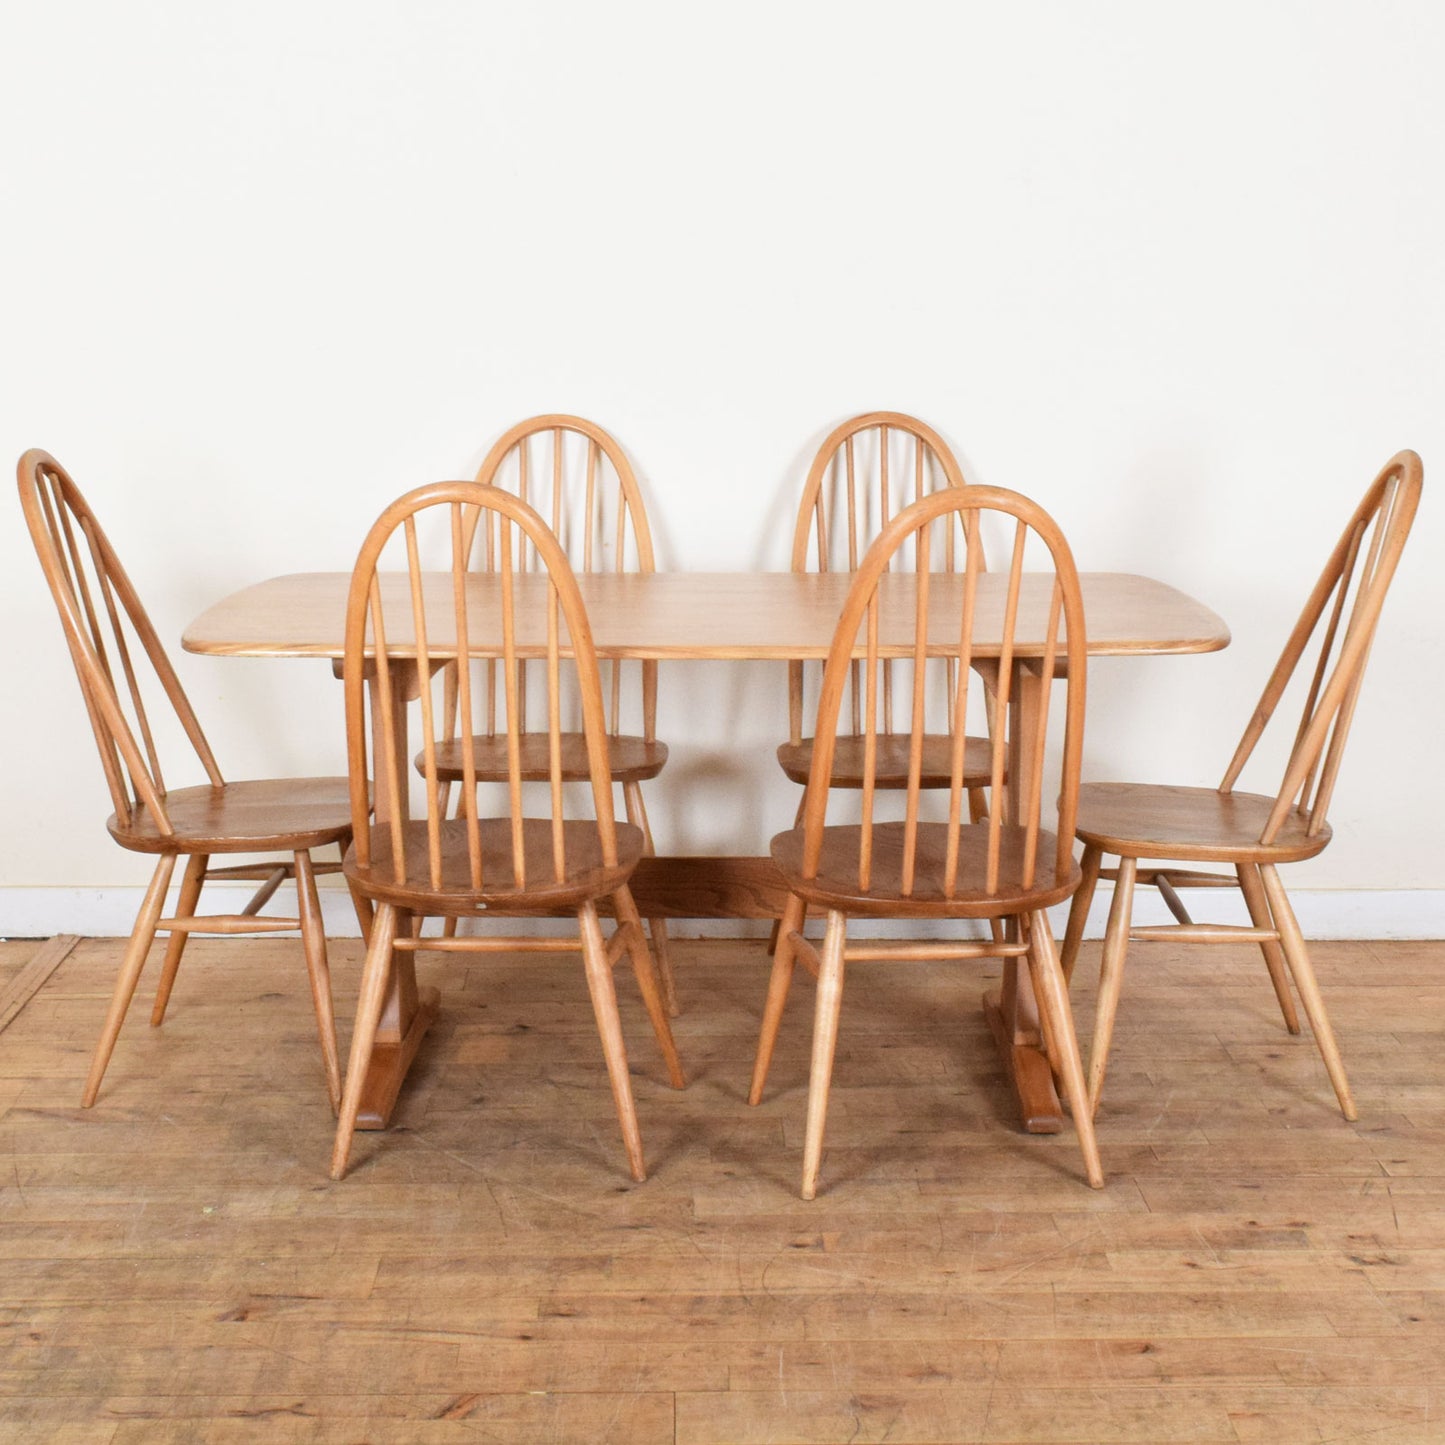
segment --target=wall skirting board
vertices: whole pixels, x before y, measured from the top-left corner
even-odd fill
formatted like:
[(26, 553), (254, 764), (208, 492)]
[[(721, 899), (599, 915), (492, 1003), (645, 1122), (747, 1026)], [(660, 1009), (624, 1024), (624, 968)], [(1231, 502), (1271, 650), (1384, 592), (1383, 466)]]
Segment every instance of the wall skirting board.
[[(1290, 893), (1304, 932), (1311, 939), (1445, 939), (1445, 890), (1302, 890)], [(14, 888), (0, 888), (0, 938), (39, 938), (68, 932), (96, 938), (128, 934), (143, 897), (142, 888)], [(1241, 901), (1233, 891), (1212, 890), (1185, 895), (1185, 902), (1198, 917), (1218, 922), (1249, 923)], [(767, 926), (756, 921), (678, 920), (671, 927), (677, 937), (725, 937), (766, 935)], [(358, 926), (346, 895), (338, 888), (323, 888), (322, 903), (328, 932), (337, 937), (358, 936)], [(1135, 918), (1141, 925), (1173, 921), (1153, 891), (1141, 889), (1136, 896)], [(929, 936), (940, 930), (904, 924), (860, 924), (852, 930), (857, 935)], [(1102, 938), (1111, 891), (1101, 885), (1092, 904), (1087, 937)], [(228, 911), (222, 888), (244, 901), (250, 890), (214, 884), (203, 903), (214, 912)], [(567, 930), (565, 922), (534, 921), (529, 926), (549, 932)], [(1054, 910), (1055, 931), (1062, 932), (1066, 909)], [(278, 898), (268, 911), (283, 912), (287, 905)], [(528, 926), (521, 919), (508, 926)]]

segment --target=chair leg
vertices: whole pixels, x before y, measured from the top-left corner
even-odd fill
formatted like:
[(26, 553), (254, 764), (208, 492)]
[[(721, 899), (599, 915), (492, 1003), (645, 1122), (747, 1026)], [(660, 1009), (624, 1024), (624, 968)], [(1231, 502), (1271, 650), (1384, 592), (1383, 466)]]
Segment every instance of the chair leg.
[(1282, 947), (1309, 1020), (1344, 1117), (1350, 1121), (1357, 1120), (1358, 1115), (1337, 1044), (1308, 954), (1307, 946), (1288, 898), (1274, 865), (1260, 865), (1261, 879)]
[(373, 918), (363, 970), (342, 1102), (330, 1166), (331, 1179), (340, 1180), (345, 1176), (368, 1066), (385, 1001), (393, 963), (393, 947), (398, 925), (398, 910), (390, 903), (381, 903)]
[(664, 1057), (672, 1086), (680, 1090), (686, 1086), (686, 1079), (678, 1056), (665, 1002), (642, 927), (642, 922), (629, 888), (623, 887), (612, 897), (619, 926), (625, 927), (629, 955), (642, 998)]
[(1078, 953), (1086, 926), (1088, 913), (1096, 888), (1102, 860), (1102, 849), (1086, 845), (1081, 858), (1081, 880), (1072, 900), (1061, 951), (1061, 963), (1066, 983), (1071, 984)]
[(88, 1108), (93, 1105), (127, 1011), (137, 985), (156, 931), (173, 871), (176, 854), (165, 854), (159, 859), (124, 954), (111, 1001), (95, 1051), (82, 1097), (82, 1107)]
[(1093, 1038), (1088, 1069), (1088, 1111), (1091, 1117), (1097, 1113), (1122, 984), (1130, 927), (1138, 860), (1122, 856), (1119, 863), (1103, 949)]
[(679, 1016), (681, 1011), (677, 998), (675, 974), (670, 954), (669, 939), (665, 920), (659, 917), (649, 920), (648, 929), (653, 953), (656, 958), (657, 971), (667, 1013), (673, 1017)]
[(781, 917), (772, 921), (766, 952), (770, 956), (775, 956), (781, 933)]
[(844, 952), (846, 940), (846, 914), (830, 909), (820, 960), (810, 1072), (801, 1195), (806, 1201), (815, 1198), (821, 1162), (825, 1124), (838, 1030), (844, 981)]
[(760, 1103), (788, 994), (796, 960), (796, 951), (790, 936), (803, 927), (806, 909), (802, 900), (791, 893), (779, 924), (781, 935), (775, 952), (748, 1100), (749, 1105), (755, 1106)]
[[(970, 822), (976, 824), (985, 821), (988, 815), (986, 793), (982, 787), (970, 788), (967, 792)], [(1002, 944), (1005, 939), (1004, 919), (997, 917), (992, 917), (987, 920), (993, 943)]]
[(631, 1086), (612, 973), (595, 905), (589, 901), (579, 911), (583, 962), (632, 1178), (639, 1183), (646, 1179), (641, 1137)]
[[(375, 909), (371, 902), (352, 882), (350, 878), (344, 878), (359, 927), (360, 935), (364, 942), (368, 940)], [(343, 865), (352, 840), (348, 833), (339, 840), (339, 849)]]
[[(767, 954), (771, 957), (775, 956), (782, 933), (783, 919), (786, 913), (781, 917), (775, 919), (771, 925), (767, 949)], [(795, 932), (801, 930), (806, 923), (807, 913), (806, 905), (804, 905), (803, 913), (796, 926)]]
[[(1288, 1032), (1297, 1035), (1301, 1030), (1288, 980), (1288, 965), (1278, 940), (1261, 940), (1260, 946)], [(1236, 874), (1255, 928), (1275, 928), (1257, 865), (1237, 864)]]
[(313, 863), (308, 851), (297, 850), (293, 858), (301, 934), (316, 1018), (328, 1094), (333, 1114), (338, 1113), (341, 1099), (341, 1080), (326, 940)]
[[(770, 957), (775, 956), (779, 940), (782, 933), (782, 926), (783, 918), (774, 920), (771, 926), (767, 948), (767, 953)], [(795, 816), (793, 828), (801, 826), (806, 804), (806, 788), (800, 797)], [(796, 928), (801, 929), (806, 917), (806, 909), (803, 920), (798, 921)]]
[[(676, 984), (668, 944), (667, 926), (663, 918), (652, 918), (648, 925), (662, 990), (668, 1014), (676, 1018), (680, 1012), (676, 992)], [(639, 827), (643, 833), (646, 855), (655, 857), (655, 849), (640, 784), (634, 780), (623, 784), (624, 804), (628, 821)]]
[(1086, 1102), (1086, 1089), (1082, 1061), (1069, 1002), (1067, 986), (1046, 915), (1041, 909), (1030, 920), (1030, 967), (1041, 1018), (1048, 1018), (1048, 1028), (1058, 1060), (1058, 1071), (1070, 1105), (1089, 1183), (1093, 1188), (1101, 1188), (1104, 1182), (1091, 1111)]
[[(1054, 1021), (1048, 1009), (1041, 1005), (1037, 1010), (1038, 1023), (1040, 1038), (1047, 1061), (1056, 1081), (1063, 1077), (1064, 1072), (1059, 1043), (1054, 1031)], [(1061, 1102), (1067, 1110), (1074, 1108), (1074, 1098), (1061, 1095)], [(1025, 962), (1032, 973), (1034, 966), (1031, 955), (1026, 955)], [(1039, 985), (1035, 981), (1033, 988), (1036, 1001), (1041, 997)], [(1030, 941), (1032, 947), (1032, 934), (1024, 933)], [(1025, 920), (1024, 927), (1030, 926)]]
[[(150, 1021), (152, 1027), (158, 1027), (163, 1021), (183, 953), (189, 937), (189, 931), (174, 931), (170, 936), (155, 997)], [(196, 854), (189, 857), (179, 890), (173, 917), (194, 917), (209, 860), (206, 855)]]

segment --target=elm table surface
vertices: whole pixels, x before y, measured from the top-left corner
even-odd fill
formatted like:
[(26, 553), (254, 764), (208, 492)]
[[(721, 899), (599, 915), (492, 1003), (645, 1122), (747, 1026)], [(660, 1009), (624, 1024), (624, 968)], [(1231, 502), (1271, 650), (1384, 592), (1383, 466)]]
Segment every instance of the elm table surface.
[[(847, 573), (659, 573), (578, 577), (599, 656), (632, 659), (795, 660), (825, 657), (851, 579)], [(340, 666), (349, 573), (304, 573), (273, 578), (239, 590), (206, 610), (183, 633), (185, 650), (208, 655), (328, 659)], [(1082, 573), (1089, 655), (1112, 656), (1207, 653), (1224, 648), (1231, 638), (1227, 626), (1212, 610), (1169, 585), (1131, 573)], [(664, 857), (644, 859), (632, 886), (644, 916), (770, 917), (779, 911), (784, 897), (769, 859)], [(1052, 1133), (1062, 1127), (1062, 1114), (1039, 1042), (1037, 1018), (1027, 977), (1010, 958), (999, 994), (984, 1000), (1027, 1130)], [(373, 1064), (365, 1127), (383, 1127), (417, 1046), (437, 1006), (435, 989), (418, 990), (409, 953), (398, 956), (393, 996)], [(1040, 655), (1052, 573), (1026, 573), (1016, 643), (1014, 705), (1027, 712), (1037, 695), (1028, 683), (1030, 655)], [(884, 653), (908, 655), (914, 581), (901, 572), (882, 579), (880, 632)], [(500, 635), (500, 594), (495, 575), (469, 578), (468, 628), (474, 652), (481, 638)], [(936, 574), (931, 578), (930, 637), (937, 618), (938, 651), (948, 651), (947, 630), (961, 612), (962, 578)], [(428, 646), (434, 660), (453, 646), (449, 574), (438, 574), (436, 594), (428, 593)], [(975, 655), (986, 659), (1002, 613), (1004, 577), (984, 575), (975, 631)], [(545, 632), (540, 607), (528, 609), (528, 598), (540, 579), (517, 576), (521, 654), (541, 652)], [(382, 578), (390, 638), (400, 641), (411, 624), (404, 575)]]

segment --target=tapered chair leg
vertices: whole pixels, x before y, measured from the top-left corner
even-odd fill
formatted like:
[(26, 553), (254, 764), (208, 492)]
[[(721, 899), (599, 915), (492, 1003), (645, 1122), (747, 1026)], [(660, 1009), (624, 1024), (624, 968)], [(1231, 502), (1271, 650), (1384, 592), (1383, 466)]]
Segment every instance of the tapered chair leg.
[[(1289, 984), (1287, 960), (1278, 941), (1265, 939), (1259, 943), (1288, 1032), (1297, 1035), (1301, 1030)], [(1235, 869), (1254, 927), (1272, 929), (1276, 927), (1272, 917), (1257, 865), (1239, 864)]]
[(373, 918), (363, 970), (342, 1102), (334, 1144), (330, 1171), (332, 1179), (340, 1181), (345, 1175), (369, 1063), (386, 997), (393, 961), (393, 948), (398, 926), (398, 912), (392, 904), (381, 903)]
[(1040, 1005), (1040, 1019), (1048, 1019), (1048, 1031), (1057, 1059), (1056, 1067), (1070, 1105), (1089, 1183), (1093, 1188), (1102, 1188), (1104, 1180), (1091, 1111), (1088, 1105), (1082, 1061), (1069, 1002), (1067, 986), (1046, 915), (1041, 909), (1031, 920), (1029, 962), (1034, 989)]
[[(987, 804), (985, 789), (976, 787), (968, 790), (967, 795), (970, 820), (974, 825), (987, 820)], [(999, 945), (1005, 941), (1005, 929), (1004, 920), (999, 917), (991, 917), (987, 920), (992, 940)]]
[(1137, 859), (1125, 857), (1120, 859), (1104, 944), (1096, 1005), (1095, 1024), (1088, 1069), (1088, 1111), (1092, 1117), (1098, 1109), (1122, 984), (1128, 944), (1137, 871)]
[(668, 932), (665, 920), (658, 917), (648, 920), (648, 933), (657, 965), (657, 970), (667, 1013), (673, 1017), (679, 1016), (681, 1012), (677, 997), (675, 974), (671, 957)]
[(796, 960), (796, 950), (790, 936), (802, 928), (805, 914), (805, 904), (795, 895), (790, 895), (779, 924), (780, 934), (775, 952), (748, 1100), (753, 1107), (760, 1103), (789, 991)]
[[(157, 988), (150, 1020), (152, 1027), (158, 1027), (163, 1021), (184, 950), (189, 937), (189, 931), (176, 930), (170, 935)], [(209, 859), (207, 855), (189, 856), (175, 906), (174, 916), (178, 918), (191, 917), (195, 914)]]
[(840, 1016), (844, 979), (844, 952), (846, 941), (846, 915), (831, 909), (820, 958), (808, 1096), (801, 1195), (806, 1201), (815, 1198), (821, 1163), (825, 1125)]
[[(372, 902), (347, 878), (346, 883), (353, 910), (358, 922), (360, 935), (364, 942), (369, 938), (371, 924), (375, 911)], [(352, 840), (349, 834), (340, 840), (339, 849), (343, 865)]]
[(671, 1029), (667, 1010), (637, 908), (629, 887), (625, 887), (612, 897), (618, 925), (627, 929), (626, 939), (629, 955), (642, 998), (664, 1057), (672, 1087), (680, 1089), (687, 1085)]
[[(784, 918), (780, 917), (773, 922), (770, 931), (767, 952), (770, 957), (775, 955), (782, 931)], [(806, 788), (800, 797), (793, 825), (795, 829), (801, 825), (806, 805)], [(795, 926), (799, 929), (804, 925), (801, 919)], [(806, 907), (803, 918), (806, 919)]]
[(588, 901), (579, 912), (583, 962), (632, 1178), (641, 1183), (646, 1177), (640, 1129), (636, 1113), (611, 968), (595, 905)]
[(375, 910), (370, 900), (347, 881), (355, 915), (358, 922), (360, 936), (365, 944), (369, 938)]
[[(1039, 1032), (1045, 1055), (1056, 1082), (1063, 1075), (1062, 1058), (1054, 1031), (1054, 1020), (1048, 1008), (1040, 1006), (1037, 1011)], [(1071, 1110), (1075, 1101), (1061, 1091), (1061, 1103)], [(1032, 929), (1031, 916), (1019, 921), (1025, 930)], [(1025, 957), (1025, 962), (1031, 971), (1035, 968), (1031, 953)], [(1023, 936), (1028, 939), (1032, 950), (1033, 941), (1031, 932), (1026, 931)], [(1037, 1002), (1040, 996), (1039, 986), (1034, 984), (1034, 995)]]
[(92, 1107), (154, 938), (175, 864), (175, 854), (166, 854), (159, 859), (124, 954), (108, 1011), (94, 1055), (82, 1097), (82, 1107)]
[(334, 1114), (339, 1112), (341, 1097), (341, 1082), (326, 939), (313, 863), (308, 851), (298, 849), (293, 856), (300, 928), (316, 1019), (329, 1100)]
[[(669, 1016), (676, 1017), (680, 1013), (672, 964), (666, 922), (661, 918), (652, 918), (648, 925), (663, 995)], [(643, 834), (646, 856), (655, 856), (655, 849), (640, 784), (632, 781), (623, 785), (624, 805), (629, 822), (640, 828)]]
[(1261, 879), (1284, 952), (1343, 1114), (1348, 1121), (1355, 1121), (1358, 1115), (1338, 1047), (1308, 954), (1307, 946), (1286, 892), (1273, 865), (1260, 865)]
[(1080, 861), (1081, 880), (1072, 900), (1061, 951), (1061, 963), (1066, 983), (1071, 984), (1078, 953), (1086, 926), (1090, 906), (1097, 886), (1102, 860), (1102, 849), (1086, 845)]
[(769, 956), (775, 955), (781, 932), (781, 918), (775, 918), (771, 925), (767, 947), (767, 952)]

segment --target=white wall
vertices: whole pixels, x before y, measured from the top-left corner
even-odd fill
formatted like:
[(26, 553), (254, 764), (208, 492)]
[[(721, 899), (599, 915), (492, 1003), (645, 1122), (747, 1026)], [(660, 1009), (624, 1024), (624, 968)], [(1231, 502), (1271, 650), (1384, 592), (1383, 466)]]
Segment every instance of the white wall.
[[(1020, 488), (1056, 513), (1085, 568), (1150, 571), (1209, 601), (1235, 628), (1236, 644), (1217, 657), (1100, 663), (1092, 673), (1088, 774), (1213, 782), (1324, 552), (1371, 474), (1400, 446), (1445, 459), (1444, 10), (1427, 0), (1392, 3), (803, 5), (248, 4), (138, 3), (8, 6), (1, 21), (0, 147), (8, 220), (0, 245), (0, 454), (47, 446), (89, 491), (168, 638), (221, 593), (267, 573), (349, 567), (363, 530), (386, 501), (414, 483), (468, 473), (501, 428), (534, 410), (573, 409), (610, 426), (639, 462), (666, 567), (785, 566), (784, 535), (809, 448), (837, 418), (874, 406), (916, 411), (954, 441), (970, 479)], [(1293, 876), (1388, 932), (1412, 908), (1417, 932), (1445, 929), (1438, 649), (1445, 638), (1439, 512), (1432, 486), (1385, 618), (1327, 853)], [(136, 885), (147, 870), (105, 838), (103, 786), (50, 606), (12, 502), (0, 573), (10, 669), (0, 733), (4, 770), (0, 929), (19, 931), (48, 897), (47, 930), (86, 892)], [(784, 718), (779, 671), (681, 665), (666, 672), (662, 723), (675, 758), (653, 804), (663, 847), (759, 849), (795, 804), (770, 760)], [(340, 691), (320, 665), (181, 658), (182, 671), (229, 772), (342, 770)], [(1409, 890), (1373, 912), (1361, 891)]]

